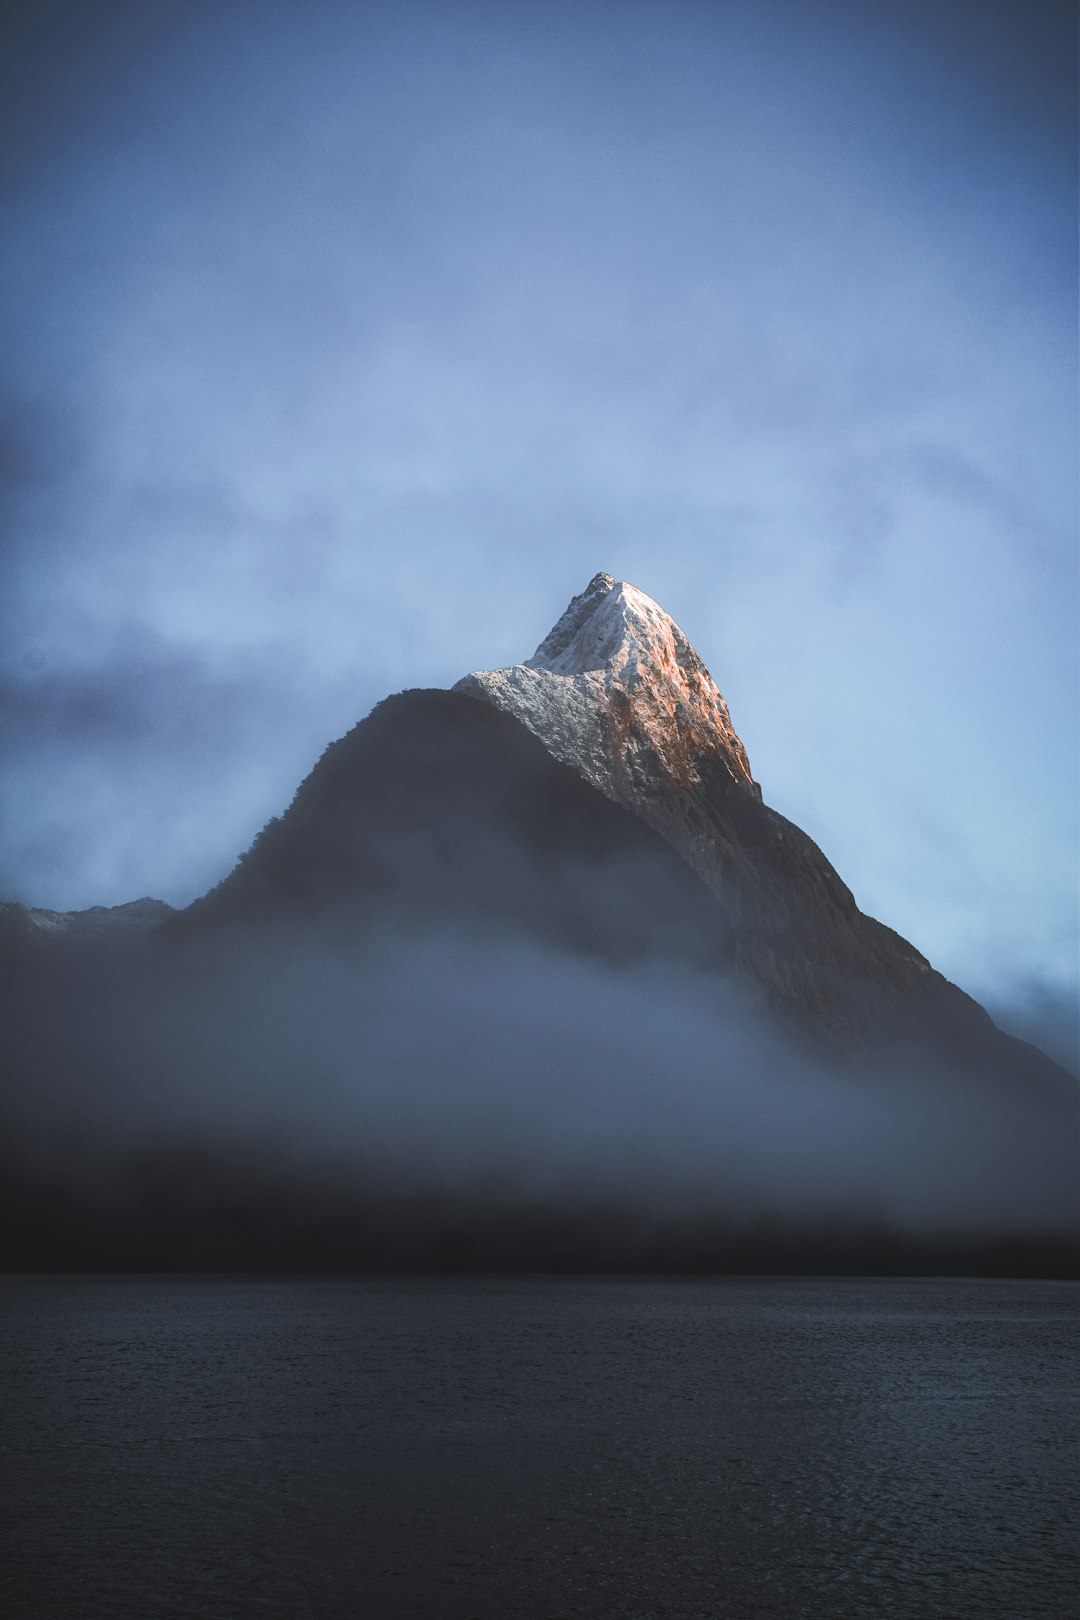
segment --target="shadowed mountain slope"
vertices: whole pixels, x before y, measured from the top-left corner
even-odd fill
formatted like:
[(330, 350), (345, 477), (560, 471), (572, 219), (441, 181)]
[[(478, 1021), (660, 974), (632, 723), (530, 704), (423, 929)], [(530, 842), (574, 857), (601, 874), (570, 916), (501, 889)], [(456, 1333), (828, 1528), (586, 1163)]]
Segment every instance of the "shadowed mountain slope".
[(410, 691), (384, 700), (364, 721), (328, 748), (282, 818), (270, 822), (231, 874), (210, 894), (174, 918), (165, 933), (179, 938), (224, 926), (321, 924), (357, 938), (392, 926), (397, 931), (448, 924), (456, 930), (503, 928), (618, 961), (646, 956), (722, 967), (734, 961), (734, 938), (723, 912), (678, 856), (632, 813), (612, 802), (557, 759), (517, 721), (454, 691)]

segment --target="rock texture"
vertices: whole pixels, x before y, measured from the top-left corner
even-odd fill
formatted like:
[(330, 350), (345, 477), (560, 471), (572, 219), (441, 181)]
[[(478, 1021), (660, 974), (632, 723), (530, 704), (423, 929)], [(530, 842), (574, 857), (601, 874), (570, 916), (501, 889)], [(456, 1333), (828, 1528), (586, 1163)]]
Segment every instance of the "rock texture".
[(635, 587), (602, 572), (577, 596), (531, 658), (519, 665), (468, 674), (455, 688), (517, 717), (554, 754), (607, 796), (630, 809), (672, 845), (720, 900), (735, 933), (738, 963), (785, 1008), (816, 1014), (840, 1041), (857, 1036), (859, 1026), (882, 1015), (877, 1002), (923, 988), (938, 995), (947, 984), (910, 942), (863, 913), (821, 850), (801, 830), (765, 804), (720, 690), (682, 630), (658, 604)]
[(707, 760), (722, 766), (735, 786), (757, 794), (744, 748), (733, 728), (727, 706), (706, 667), (677, 624), (643, 591), (600, 573), (572, 603), (529, 661), (503, 669), (472, 673), (456, 689), (484, 698), (520, 719), (559, 757), (610, 797), (628, 804), (647, 820), (655, 819), (655, 793), (662, 778), (686, 791), (701, 784), (701, 765)]

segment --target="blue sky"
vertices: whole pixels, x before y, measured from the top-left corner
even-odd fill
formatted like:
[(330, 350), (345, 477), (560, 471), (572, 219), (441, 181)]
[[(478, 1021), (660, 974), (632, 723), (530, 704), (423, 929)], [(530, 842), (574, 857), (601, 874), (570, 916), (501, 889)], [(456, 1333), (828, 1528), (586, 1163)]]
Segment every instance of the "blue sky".
[(866, 908), (911, 938), (947, 975), (996, 1004), (1076, 995), (1077, 722), (1075, 13), (1053, 4), (455, 4), (249, 4), (9, 7), (0, 260), (5, 365), (0, 400), (4, 746), (0, 894), (65, 909), (152, 893), (182, 904), (219, 878), (322, 751), (384, 694), (528, 656), (573, 593), (604, 568), (653, 594), (684, 626), (723, 689), (767, 800), (812, 833)]

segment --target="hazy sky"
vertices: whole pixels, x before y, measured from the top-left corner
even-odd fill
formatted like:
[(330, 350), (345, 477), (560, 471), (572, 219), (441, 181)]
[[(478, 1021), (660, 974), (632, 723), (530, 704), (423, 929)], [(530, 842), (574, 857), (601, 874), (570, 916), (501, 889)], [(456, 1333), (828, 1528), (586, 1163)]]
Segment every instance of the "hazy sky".
[(370, 5), (227, 0), (47, 5), (5, 7), (1, 264), (4, 763), (0, 895), (64, 909), (152, 894), (183, 904), (221, 876), (324, 748), (387, 692), (526, 657), (593, 572), (606, 569), (651, 593), (681, 622), (723, 689), (767, 800), (815, 836), (865, 908), (909, 936), (950, 977), (991, 1000), (1067, 993), (1077, 977), (1076, 161), (1074, 7), (1032, 3), (642, 3)]

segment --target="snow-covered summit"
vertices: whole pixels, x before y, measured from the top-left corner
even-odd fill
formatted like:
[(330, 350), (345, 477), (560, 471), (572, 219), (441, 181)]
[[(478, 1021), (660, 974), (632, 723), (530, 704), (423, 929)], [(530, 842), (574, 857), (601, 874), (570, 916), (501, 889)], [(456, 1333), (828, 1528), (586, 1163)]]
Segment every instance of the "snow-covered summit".
[(454, 688), (506, 711), (533, 732), (559, 761), (573, 768), (609, 798), (631, 810), (668, 841), (722, 902), (737, 958), (754, 978), (785, 1003), (824, 1011), (836, 1001), (834, 977), (840, 971), (893, 990), (921, 982), (930, 966), (914, 947), (859, 912), (853, 897), (816, 845), (799, 829), (764, 803), (723, 698), (701, 659), (678, 625), (655, 601), (633, 586), (600, 572), (570, 605), (528, 662), (470, 674)]
[(501, 669), (473, 672), (456, 688), (487, 700), (523, 721), (562, 761), (575, 767), (610, 797), (642, 811), (641, 797), (657, 771), (684, 789), (698, 782), (703, 759), (720, 761), (734, 782), (756, 792), (745, 751), (733, 728), (727, 706), (702, 660), (674, 620), (644, 591), (600, 572), (570, 605), (529, 661)]

